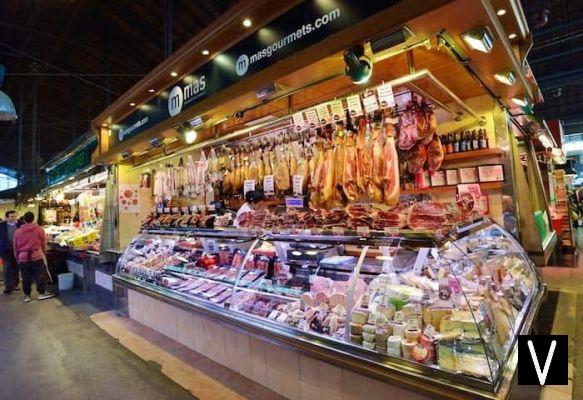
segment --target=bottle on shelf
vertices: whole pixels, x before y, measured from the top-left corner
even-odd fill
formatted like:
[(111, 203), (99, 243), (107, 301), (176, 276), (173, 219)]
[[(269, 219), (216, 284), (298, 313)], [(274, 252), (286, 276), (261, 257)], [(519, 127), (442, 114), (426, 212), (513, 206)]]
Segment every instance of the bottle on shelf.
[(479, 150), (479, 144), (478, 135), (475, 129), (472, 132), (472, 150)]
[(447, 143), (447, 153), (450, 154), (454, 152), (453, 147), (453, 143), (454, 139), (453, 138), (453, 134), (449, 133), (451, 134), (446, 135), (448, 136)]
[(453, 153), (457, 153), (460, 152), (460, 144), (459, 137), (458, 133), (454, 133), (453, 148)]
[(467, 150), (467, 141), (466, 136), (467, 138), (467, 132), (462, 131), (461, 134), (460, 144), (459, 148), (460, 147), (459, 151), (462, 152), (468, 151)]
[(479, 148), (482, 149), (486, 149), (489, 147), (488, 144), (487, 131), (486, 133), (485, 129), (480, 129), (479, 132)]

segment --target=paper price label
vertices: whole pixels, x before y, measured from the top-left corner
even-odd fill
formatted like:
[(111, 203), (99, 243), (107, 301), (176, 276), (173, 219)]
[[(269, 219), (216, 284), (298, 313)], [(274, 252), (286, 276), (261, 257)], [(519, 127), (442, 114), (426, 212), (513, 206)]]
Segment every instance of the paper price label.
[(306, 111), (305, 110), (305, 115), (310, 128), (314, 128), (319, 125), (319, 122), (317, 113), (315, 109), (311, 109)]
[(164, 212), (164, 211), (163, 207), (157, 207), (156, 210), (157, 213), (160, 214)]
[(398, 237), (399, 235), (399, 229), (396, 227), (388, 227), (384, 228), (384, 234), (389, 237)]
[(383, 84), (377, 88), (377, 92), (382, 108), (390, 107), (394, 107), (396, 105), (394, 96), (391, 84)]
[(370, 228), (367, 226), (360, 226), (358, 227), (357, 228), (357, 233), (361, 236), (370, 236)]
[(422, 268), (425, 264), (430, 250), (429, 248), (420, 248), (414, 265), (413, 270), (416, 274), (420, 274), (422, 270)]
[(171, 210), (172, 213), (175, 214), (179, 213), (179, 208), (177, 207), (173, 207)]
[(358, 116), (363, 114), (362, 106), (359, 95), (355, 95), (347, 98), (348, 109), (350, 113), (351, 116)]
[(332, 231), (334, 235), (340, 236), (344, 236), (345, 234), (345, 229), (342, 227), (332, 227)]
[(247, 192), (251, 191), (254, 191), (255, 189), (255, 180), (245, 180), (244, 183), (244, 196)]
[(293, 191), (294, 196), (301, 196), (303, 193), (303, 186), (304, 176), (302, 175), (295, 175), (292, 177)]
[(274, 195), (275, 192), (274, 187), (274, 179), (273, 175), (267, 175), (264, 177), (263, 184), (264, 194), (265, 196), (269, 196)]
[(437, 249), (436, 248), (432, 248), (431, 251), (432, 258), (435, 260), (438, 260), (439, 258), (439, 254)]
[(163, 211), (164, 213), (169, 214), (171, 211), (169, 207), (165, 207)]
[(297, 130), (301, 130), (304, 126), (305, 125), (305, 121), (303, 116), (301, 112), (292, 115), (292, 120), (294, 125)]
[(316, 109), (320, 123), (323, 124), (330, 122), (331, 118), (330, 113), (328, 109), (328, 105), (327, 104), (317, 105)]
[(190, 207), (191, 214), (192, 213), (198, 213), (198, 207), (194, 205)]
[(181, 207), (181, 212), (184, 214), (188, 214), (189, 210), (188, 211), (188, 207)]
[(333, 119), (336, 121), (342, 120), (344, 117), (344, 111), (341, 100), (335, 100), (329, 103), (331, 108)]
[(407, 321), (407, 329), (410, 330), (417, 330), (418, 328), (418, 319), (416, 318), (409, 318)]
[(424, 330), (424, 334), (429, 337), (432, 338), (434, 337), (435, 333), (435, 329), (432, 324), (428, 324), (425, 328)]
[(373, 92), (372, 94), (368, 96), (363, 98), (364, 108), (367, 113), (371, 113), (375, 111), (379, 108), (376, 96)]

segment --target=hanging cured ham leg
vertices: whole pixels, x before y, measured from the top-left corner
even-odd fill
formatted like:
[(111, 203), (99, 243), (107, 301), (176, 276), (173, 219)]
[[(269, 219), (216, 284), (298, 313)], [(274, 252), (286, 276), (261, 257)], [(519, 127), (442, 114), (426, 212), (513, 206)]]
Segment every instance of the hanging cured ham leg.
[(442, 144), (438, 137), (435, 133), (432, 139), (428, 146), (427, 151), (427, 161), (428, 167), (430, 174), (433, 174), (436, 170), (440, 168), (441, 165), (444, 158), (444, 153)]
[(357, 186), (360, 194), (366, 194), (367, 190), (364, 178), (365, 174), (366, 164), (365, 160), (366, 156), (366, 139), (365, 135), (366, 129), (366, 119), (361, 117), (358, 121), (358, 132), (356, 140), (357, 160)]
[(383, 202), (388, 205), (393, 206), (397, 204), (399, 200), (400, 194), (399, 169), (399, 162), (396, 147), (395, 139), (396, 133), (395, 126), (390, 121), (390, 110), (385, 110), (384, 131), (384, 142), (382, 179), (383, 195)]
[(377, 121), (373, 128), (369, 143), (369, 151), (367, 155), (369, 164), (368, 173), (365, 179), (367, 182), (368, 196), (375, 202), (380, 203), (383, 199), (383, 193), (381, 188), (382, 180), (381, 171), (382, 173), (383, 157), (383, 146), (380, 125)]
[(354, 139), (354, 135), (349, 133), (345, 141), (345, 159), (343, 175), (344, 184), (343, 187), (344, 192), (349, 201), (356, 201), (358, 197), (357, 176), (357, 153), (356, 144)]

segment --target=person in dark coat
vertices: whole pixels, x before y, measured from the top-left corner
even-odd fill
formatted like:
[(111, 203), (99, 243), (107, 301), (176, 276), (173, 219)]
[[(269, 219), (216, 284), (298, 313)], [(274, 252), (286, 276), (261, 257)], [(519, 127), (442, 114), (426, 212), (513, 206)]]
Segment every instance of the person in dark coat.
[(14, 234), (19, 227), (17, 211), (12, 210), (5, 213), (5, 221), (0, 222), (0, 257), (3, 263), (5, 294), (11, 294), (12, 291), (18, 290), (19, 280), (19, 275), (18, 264), (15, 257), (13, 249), (13, 240)]

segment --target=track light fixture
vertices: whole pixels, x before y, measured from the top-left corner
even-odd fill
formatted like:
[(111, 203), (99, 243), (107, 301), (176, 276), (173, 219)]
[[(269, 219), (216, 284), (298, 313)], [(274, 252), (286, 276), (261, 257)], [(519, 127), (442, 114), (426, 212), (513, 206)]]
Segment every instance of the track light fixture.
[(372, 74), (372, 62), (364, 53), (364, 46), (357, 46), (344, 51), (344, 60), (346, 65), (345, 70), (346, 75), (350, 77), (355, 84), (361, 84), (367, 82)]
[(461, 35), (463, 39), (469, 47), (475, 50), (485, 53), (490, 53), (493, 47), (493, 40), (492, 36), (489, 31), (487, 27), (481, 27), (465, 33)]
[(197, 133), (194, 129), (190, 122), (186, 122), (178, 129), (181, 134), (184, 140), (187, 144), (193, 144), (197, 137)]

